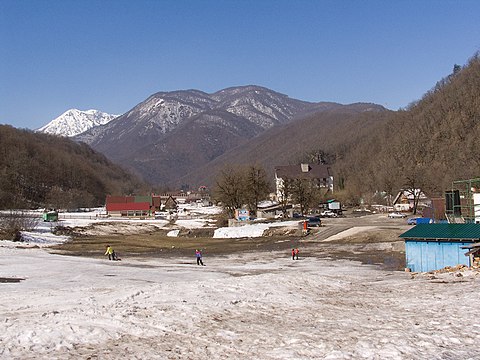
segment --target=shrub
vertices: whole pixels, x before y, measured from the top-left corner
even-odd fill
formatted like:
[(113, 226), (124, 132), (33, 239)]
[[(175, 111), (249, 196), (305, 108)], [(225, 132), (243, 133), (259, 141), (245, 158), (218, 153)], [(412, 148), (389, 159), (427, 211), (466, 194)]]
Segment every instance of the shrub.
[(21, 231), (32, 231), (38, 226), (39, 218), (28, 214), (22, 211), (11, 210), (9, 213), (4, 213), (0, 214), (0, 238), (5, 240), (20, 241), (22, 240)]

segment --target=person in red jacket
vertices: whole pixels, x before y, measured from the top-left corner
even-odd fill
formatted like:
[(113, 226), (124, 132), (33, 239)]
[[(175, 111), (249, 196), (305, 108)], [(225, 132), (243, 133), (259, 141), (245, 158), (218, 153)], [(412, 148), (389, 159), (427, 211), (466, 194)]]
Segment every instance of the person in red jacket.
[(296, 260), (298, 260), (298, 257), (299, 251), (297, 247), (294, 252)]
[(292, 249), (292, 253), (291, 251), (292, 255), (292, 260), (295, 260), (295, 249)]

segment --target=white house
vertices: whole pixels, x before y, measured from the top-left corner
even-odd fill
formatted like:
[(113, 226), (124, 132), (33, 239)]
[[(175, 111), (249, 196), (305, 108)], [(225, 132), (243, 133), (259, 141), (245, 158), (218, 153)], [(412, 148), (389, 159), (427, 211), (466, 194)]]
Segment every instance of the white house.
[(418, 198), (418, 207), (422, 208), (423, 207), (427, 207), (431, 205), (431, 200), (419, 189), (415, 189), (415, 197), (412, 191), (403, 190), (399, 191), (393, 202), (394, 209), (397, 211), (411, 211), (414, 206), (414, 202), (415, 198)]
[(287, 179), (293, 180), (302, 179), (308, 179), (315, 185), (320, 188), (323, 188), (328, 191), (333, 192), (333, 177), (330, 166), (322, 164), (305, 164), (303, 163), (299, 165), (275, 166), (275, 172), (276, 194), (278, 200), (282, 202), (282, 197), (284, 182)]

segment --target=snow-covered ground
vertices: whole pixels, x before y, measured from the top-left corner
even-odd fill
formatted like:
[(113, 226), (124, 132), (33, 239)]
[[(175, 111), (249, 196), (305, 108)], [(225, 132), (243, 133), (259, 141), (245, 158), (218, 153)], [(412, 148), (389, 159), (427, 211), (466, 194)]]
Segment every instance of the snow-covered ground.
[(420, 276), (414, 279), (404, 272), (389, 272), (351, 262), (302, 257), (294, 262), (284, 253), (251, 253), (204, 259), (207, 266), (197, 268), (193, 258), (134, 260), (114, 262), (49, 254), (41, 248), (18, 249), (2, 247), (0, 251), (0, 277), (24, 279), (17, 283), (0, 283), (0, 359), (69, 359), (83, 358), (118, 359), (228, 359), (476, 359), (480, 327), (476, 321), (476, 310), (478, 278), (471, 272), (460, 278), (451, 273), (437, 275), (435, 280)]
[[(65, 236), (56, 236), (51, 233), (55, 226), (74, 227), (86, 227), (96, 223), (96, 231), (101, 233), (102, 226), (98, 224), (118, 224), (124, 234), (133, 231), (138, 231), (138, 224), (152, 226), (158, 228), (174, 227), (167, 235), (174, 237), (178, 235), (181, 228), (192, 229), (210, 227), (214, 227), (215, 221), (209, 216), (221, 213), (221, 208), (215, 206), (203, 207), (194, 205), (181, 205), (178, 212), (175, 216), (175, 221), (171, 222), (169, 215), (153, 219), (134, 219), (130, 220), (122, 218), (108, 218), (104, 217), (106, 211), (102, 208), (96, 209), (90, 212), (64, 213), (59, 213), (59, 222), (39, 222), (35, 232), (23, 232), (24, 246), (47, 246), (64, 242), (69, 238)], [(214, 238), (232, 238), (261, 237), (266, 229), (277, 227), (298, 228), (298, 221), (282, 221), (271, 223), (257, 223), (236, 227), (226, 227), (214, 229)], [(3, 246), (16, 246), (4, 241)], [(40, 217), (41, 212), (31, 214)], [(110, 225), (106, 231), (110, 231)]]
[(478, 359), (477, 343), (480, 338), (480, 326), (476, 321), (478, 273), (471, 271), (415, 276), (403, 272), (387, 271), (350, 261), (300, 256), (300, 260), (292, 261), (288, 253), (274, 252), (243, 253), (220, 257), (204, 257), (205, 267), (197, 266), (194, 258), (125, 259), (119, 262), (50, 254), (45, 248), (33, 247), (18, 248), (12, 242), (0, 242), (0, 359), (339, 359)]

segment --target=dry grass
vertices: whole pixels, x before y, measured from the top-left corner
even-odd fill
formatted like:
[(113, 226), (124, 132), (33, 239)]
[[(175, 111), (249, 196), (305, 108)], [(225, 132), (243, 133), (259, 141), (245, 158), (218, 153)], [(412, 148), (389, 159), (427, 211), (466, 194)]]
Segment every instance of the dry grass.
[(267, 251), (288, 249), (298, 242), (298, 238), (290, 236), (281, 236), (277, 235), (257, 238), (227, 239), (220, 239), (203, 236), (197, 236), (197, 232), (193, 231), (183, 236), (175, 237), (167, 237), (164, 231), (151, 233), (119, 236), (115, 235), (90, 236), (74, 237), (71, 241), (50, 248), (51, 252), (67, 255), (92, 257), (99, 258), (104, 256), (106, 245), (111, 245), (120, 257), (148, 257), (171, 256), (193, 256), (196, 248), (202, 249), (203, 255), (224, 255), (237, 252), (254, 251)]
[[(138, 227), (137, 232), (121, 234), (113, 232), (109, 234), (88, 234), (84, 228), (77, 233), (72, 234), (72, 240), (66, 243), (49, 248), (51, 252), (65, 255), (104, 258), (106, 244), (110, 244), (121, 258), (170, 257), (194, 257), (195, 249), (202, 249), (204, 256), (222, 256), (234, 253), (245, 252), (283, 251), (288, 258), (291, 248), (300, 248), (302, 256), (309, 257), (340, 258), (360, 261), (369, 264), (381, 264), (390, 269), (399, 270), (404, 268), (404, 243), (397, 237), (403, 230), (399, 228), (380, 228), (329, 242), (322, 242), (314, 229), (311, 235), (305, 237), (295, 232), (280, 229), (267, 231), (263, 237), (232, 239), (221, 239), (213, 238), (213, 229), (206, 228), (196, 229), (182, 229), (177, 237), (171, 237), (167, 236), (168, 229), (158, 229), (154, 231), (148, 227)], [(98, 230), (98, 226), (88, 230), (90, 231)]]

